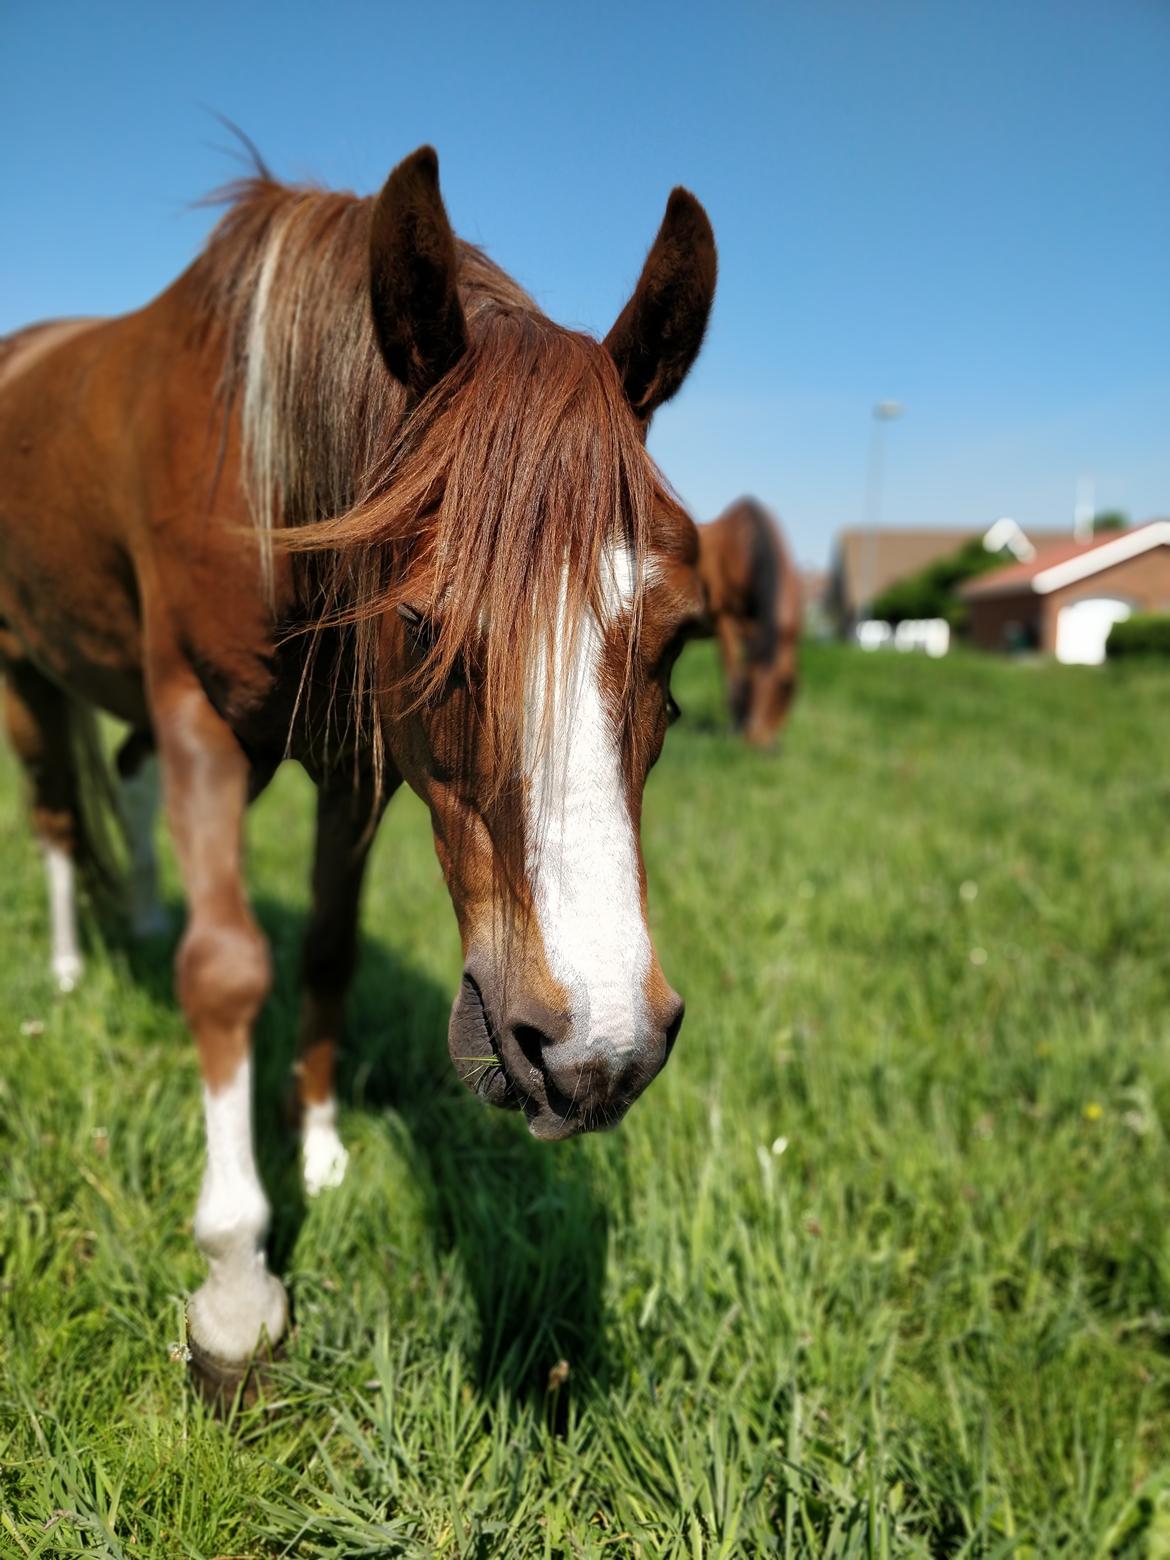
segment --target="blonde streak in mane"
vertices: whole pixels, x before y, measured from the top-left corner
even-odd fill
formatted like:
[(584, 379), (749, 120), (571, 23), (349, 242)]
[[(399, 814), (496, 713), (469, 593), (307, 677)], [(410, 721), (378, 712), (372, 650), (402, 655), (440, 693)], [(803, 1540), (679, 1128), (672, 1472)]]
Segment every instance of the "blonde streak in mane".
[(270, 606), (273, 601), (273, 554), (271, 530), (279, 522), (285, 494), (279, 450), (282, 395), (279, 372), (279, 355), (269, 351), (271, 293), (291, 212), (282, 210), (267, 233), (250, 304), (244, 350), (244, 372), (242, 426), (244, 458), (251, 517), (257, 532), (263, 593)]

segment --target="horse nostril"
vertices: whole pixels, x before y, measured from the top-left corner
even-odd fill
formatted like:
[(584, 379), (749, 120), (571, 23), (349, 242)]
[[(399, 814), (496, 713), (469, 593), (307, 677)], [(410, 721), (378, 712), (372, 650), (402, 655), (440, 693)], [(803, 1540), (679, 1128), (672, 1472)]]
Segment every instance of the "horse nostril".
[(533, 1069), (540, 1071), (543, 1065), (545, 1047), (551, 1043), (549, 1037), (536, 1027), (525, 1023), (519, 1023), (512, 1026), (512, 1034), (523, 1056)]

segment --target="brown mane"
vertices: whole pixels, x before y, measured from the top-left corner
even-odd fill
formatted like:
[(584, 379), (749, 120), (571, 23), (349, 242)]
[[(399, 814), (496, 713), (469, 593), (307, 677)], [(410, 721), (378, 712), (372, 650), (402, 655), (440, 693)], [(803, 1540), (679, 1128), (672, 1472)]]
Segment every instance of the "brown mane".
[[(244, 479), (269, 587), (273, 546), (318, 557), (309, 627), (356, 624), (359, 649), (354, 674), (359, 712), (386, 674), (378, 659), (378, 618), (403, 603), (432, 619), (435, 630), (417, 677), (417, 697), (434, 697), (458, 670), (477, 665), (481, 719), (491, 742), (515, 730), (532, 655), (551, 654), (552, 630), (560, 618), (571, 634), (585, 603), (599, 607), (599, 562), (606, 542), (625, 542), (642, 572), (655, 507), (675, 505), (646, 450), (610, 354), (595, 340), (551, 322), (513, 281), (474, 246), (459, 242), (459, 290), (471, 345), (452, 370), (413, 407), (380, 356), (370, 314), (368, 245), (372, 200), (253, 179), (240, 185), (197, 267), (205, 315), (227, 330), (222, 395), (240, 414), (244, 445)], [(631, 648), (636, 637), (640, 592), (636, 588)]]

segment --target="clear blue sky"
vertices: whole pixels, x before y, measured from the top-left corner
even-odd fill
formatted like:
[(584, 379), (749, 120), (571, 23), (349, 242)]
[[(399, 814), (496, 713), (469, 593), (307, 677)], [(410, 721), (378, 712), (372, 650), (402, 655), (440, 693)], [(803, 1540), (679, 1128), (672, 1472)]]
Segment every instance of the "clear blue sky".
[(882, 396), (904, 401), (907, 415), (890, 429), (884, 513), (890, 523), (979, 525), (1005, 513), (1040, 526), (1069, 524), (1077, 477), (1092, 475), (1099, 507), (1126, 507), (1136, 519), (1170, 511), (1170, 0), (731, 0), (703, 5), (609, 0), (396, 3), (162, 4), (5, 0), (0, 11), (0, 171), (3, 175), (0, 331), (45, 315), (127, 310), (163, 287), (193, 255), (212, 217), (189, 204), (233, 172), (213, 109), (243, 125), (279, 174), (371, 191), (400, 156), (425, 140), (439, 148), (445, 194), (457, 230), (488, 248), (557, 318), (604, 333), (626, 297), (673, 183), (688, 184), (708, 205), (721, 251), (720, 289), (707, 346), (685, 390), (656, 420), (651, 448), (699, 518), (752, 490), (783, 513), (803, 559), (824, 559), (834, 531), (861, 519), (870, 404)]

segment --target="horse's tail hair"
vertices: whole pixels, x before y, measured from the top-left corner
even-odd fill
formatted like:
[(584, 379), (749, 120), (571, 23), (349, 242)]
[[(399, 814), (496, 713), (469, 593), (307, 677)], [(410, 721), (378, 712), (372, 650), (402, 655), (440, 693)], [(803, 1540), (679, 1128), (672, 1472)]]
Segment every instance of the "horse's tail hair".
[(102, 737), (99, 720), (93, 706), (75, 697), (68, 698), (68, 723), (71, 754), (76, 773), (77, 819), (75, 858), (78, 873), (91, 901), (100, 912), (123, 911), (126, 901), (128, 841), (125, 821), (119, 802), (115, 772)]

